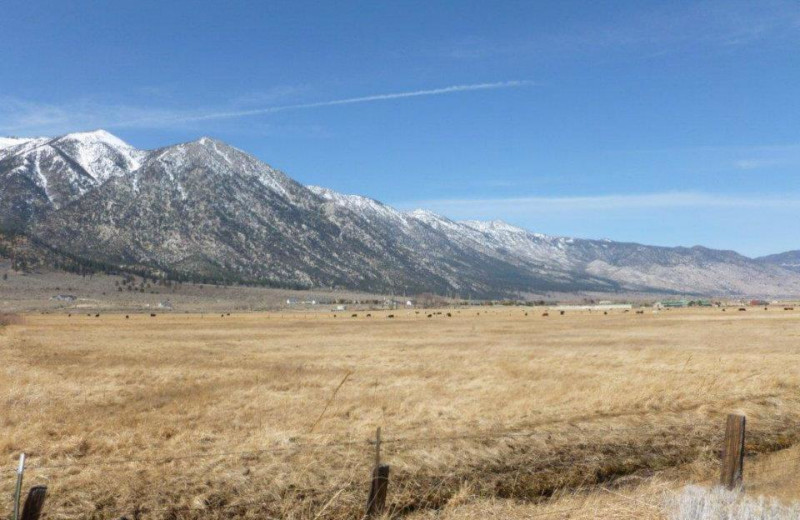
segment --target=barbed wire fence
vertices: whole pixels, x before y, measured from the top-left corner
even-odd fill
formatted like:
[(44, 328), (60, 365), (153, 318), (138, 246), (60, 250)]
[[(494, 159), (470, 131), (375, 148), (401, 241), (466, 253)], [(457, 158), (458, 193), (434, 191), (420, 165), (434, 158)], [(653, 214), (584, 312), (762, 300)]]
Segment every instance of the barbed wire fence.
[[(351, 509), (360, 509), (361, 518), (374, 518), (382, 515), (399, 516), (422, 509), (441, 509), (460, 487), (470, 481), (471, 467), (455, 468), (441, 472), (434, 466), (392, 471), (391, 458), (404, 451), (448, 443), (522, 441), (547, 437), (553, 432), (531, 429), (509, 429), (426, 436), (409, 435), (384, 438), (379, 427), (374, 439), (303, 442), (260, 449), (197, 452), (161, 457), (139, 457), (84, 461), (52, 462), (22, 455), (18, 467), (1, 470), (3, 474), (16, 473), (12, 520), (37, 520), (41, 518), (87, 518), (107, 520), (157, 518), (219, 518), (243, 517), (256, 511), (259, 518), (283, 518), (270, 513), (277, 499), (309, 501), (314, 508), (307, 510), (308, 518), (325, 518), (335, 507), (336, 502), (346, 496)], [(251, 490), (249, 496), (257, 496), (227, 503), (190, 505), (104, 507), (96, 511), (47, 511), (43, 506), (48, 489), (40, 484), (30, 489), (25, 504), (21, 504), (23, 479), (26, 474), (46, 474), (48, 482), (55, 478), (52, 473), (79, 471), (86, 468), (133, 467), (155, 467), (179, 463), (193, 463), (208, 459), (256, 460), (261, 456), (319, 450), (325, 452), (336, 448), (363, 455), (372, 454), (370, 463), (345, 465), (329, 487), (314, 486)], [(652, 509), (660, 505), (628, 496), (613, 488), (614, 478), (650, 467), (647, 459), (626, 463), (623, 469), (604, 469), (613, 454), (594, 453), (576, 459), (559, 452), (552, 456), (530, 454), (525, 455), (523, 466), (494, 468), (495, 480), (503, 485), (499, 496), (521, 496), (534, 501), (544, 501), (556, 491), (558, 485), (568, 486), (564, 479), (554, 478), (564, 473), (573, 474), (573, 487), (583, 486)], [(697, 437), (696, 443), (719, 455), (721, 469), (720, 484), (730, 489), (741, 487), (744, 479), (745, 435), (745, 420), (743, 416), (730, 415), (724, 430), (707, 425), (695, 425), (689, 434)], [(627, 437), (660, 438), (666, 447), (670, 447), (665, 430), (651, 424), (623, 428), (594, 428), (590, 430), (595, 436), (606, 437), (623, 434)], [(760, 468), (758, 476), (764, 478), (782, 471), (800, 461), (798, 455)], [(579, 505), (527, 514), (537, 518), (562, 518), (581, 509)], [(551, 487), (538, 487), (530, 484), (546, 473), (554, 476)], [(677, 453), (672, 464), (688, 462), (687, 457)], [(392, 499), (392, 494), (414, 500)]]

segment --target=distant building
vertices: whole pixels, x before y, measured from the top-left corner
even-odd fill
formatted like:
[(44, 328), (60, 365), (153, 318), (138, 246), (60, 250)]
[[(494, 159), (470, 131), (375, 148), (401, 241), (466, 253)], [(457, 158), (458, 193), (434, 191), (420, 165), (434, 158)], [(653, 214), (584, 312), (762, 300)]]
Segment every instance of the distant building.
[(690, 303), (689, 300), (682, 299), (680, 300), (665, 300), (658, 302), (657, 307), (660, 308), (681, 308), (688, 307)]
[(76, 300), (76, 296), (72, 295), (64, 294), (60, 294), (50, 298), (51, 300), (72, 302)]
[(656, 308), (674, 308), (697, 307), (711, 307), (713, 303), (709, 300), (703, 299), (690, 300), (686, 299), (681, 299), (679, 300), (665, 300), (658, 302), (653, 306)]

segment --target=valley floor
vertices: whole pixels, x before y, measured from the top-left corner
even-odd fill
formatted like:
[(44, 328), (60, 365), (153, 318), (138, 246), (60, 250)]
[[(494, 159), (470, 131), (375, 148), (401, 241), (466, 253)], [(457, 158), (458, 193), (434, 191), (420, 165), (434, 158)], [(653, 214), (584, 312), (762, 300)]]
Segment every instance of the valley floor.
[[(20, 452), (30, 455), (25, 485), (48, 484), (47, 518), (291, 518), (355, 518), (364, 508), (374, 454), (375, 428), (382, 427), (381, 459), (392, 467), (387, 507), (394, 515), (412, 518), (647, 518), (669, 518), (665, 497), (691, 483), (706, 485), (715, 480), (725, 414), (737, 411), (748, 417), (746, 484), (749, 493), (774, 495), (787, 503), (796, 498), (798, 468), (793, 447), (800, 438), (800, 311), (711, 309), (632, 313), (550, 312), (526, 308), (484, 308), (355, 312), (339, 313), (246, 313), (216, 314), (148, 313), (73, 313), (25, 314), (0, 329), (1, 404), (0, 465), (11, 471)], [(12, 478), (0, 480), (1, 509), (10, 510)]]

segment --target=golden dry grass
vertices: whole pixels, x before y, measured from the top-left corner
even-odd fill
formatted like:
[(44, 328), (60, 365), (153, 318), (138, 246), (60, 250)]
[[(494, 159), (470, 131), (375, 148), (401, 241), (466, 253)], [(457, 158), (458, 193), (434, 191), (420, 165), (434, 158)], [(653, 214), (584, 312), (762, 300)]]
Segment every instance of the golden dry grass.
[[(363, 508), (373, 454), (368, 442), (377, 426), (384, 428), (383, 459), (393, 465), (389, 509), (397, 516), (458, 510), (481, 518), (480, 507), (558, 507), (548, 496), (567, 490), (666, 473), (677, 482), (700, 481), (714, 475), (724, 413), (735, 411), (748, 414), (748, 450), (768, 453), (795, 444), (800, 432), (800, 376), (800, 313), (777, 311), (720, 312), (716, 309), (638, 314), (571, 313), (542, 317), (539, 311), (505, 308), (451, 310), (427, 319), (426, 312), (372, 312), (373, 317), (323, 314), (159, 315), (30, 315), (0, 331), (1, 398), (0, 452), (9, 470), (21, 450), (31, 455), (26, 484), (49, 484), (48, 518), (115, 518), (124, 514), (146, 518), (354, 518)], [(348, 373), (347, 379), (319, 421), (330, 396)], [(4, 478), (1, 496), (9, 497), (12, 478)]]

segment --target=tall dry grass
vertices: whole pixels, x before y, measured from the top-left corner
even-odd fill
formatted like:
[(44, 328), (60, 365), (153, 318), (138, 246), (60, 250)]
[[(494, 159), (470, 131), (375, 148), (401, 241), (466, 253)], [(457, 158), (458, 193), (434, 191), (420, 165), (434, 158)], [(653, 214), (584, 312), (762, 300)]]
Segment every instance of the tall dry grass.
[[(307, 314), (177, 315), (26, 316), (23, 323), (0, 332), (0, 406), (0, 453), (9, 469), (20, 451), (30, 453), (29, 483), (49, 484), (48, 518), (111, 518), (140, 511), (140, 518), (351, 518), (363, 509), (373, 452), (368, 442), (377, 426), (384, 428), (383, 458), (393, 465), (389, 507), (395, 516), (455, 506), (465, 496), (538, 504), (557, 492), (678, 469), (688, 479), (700, 480), (714, 473), (724, 414), (735, 410), (748, 414), (748, 450), (768, 453), (794, 444), (800, 431), (800, 378), (786, 367), (797, 366), (800, 313), (723, 313), (709, 310), (648, 314), (571, 314), (546, 318), (516, 308), (490, 311), (452, 311), (453, 318), (398, 311), (394, 320), (373, 311), (373, 318)], [(334, 391), (347, 373), (352, 373), (321, 416)], [(9, 496), (10, 479), (4, 479), (0, 496)]]
[(22, 323), (22, 318), (19, 314), (11, 313), (6, 313), (0, 312), (0, 327), (3, 327), (11, 325), (17, 325)]

